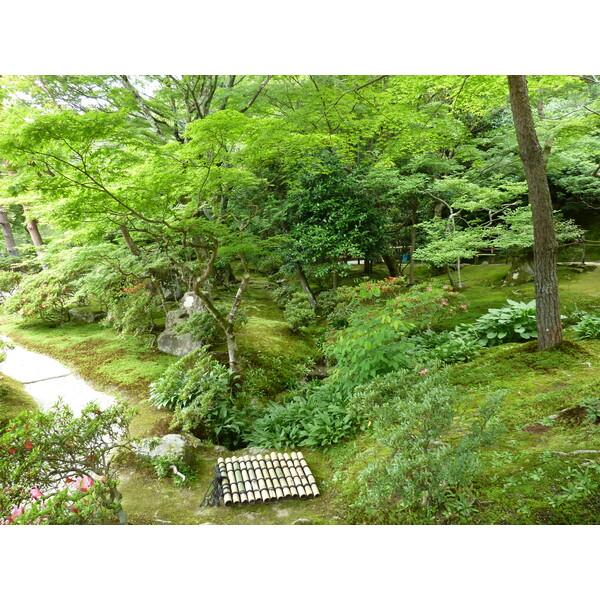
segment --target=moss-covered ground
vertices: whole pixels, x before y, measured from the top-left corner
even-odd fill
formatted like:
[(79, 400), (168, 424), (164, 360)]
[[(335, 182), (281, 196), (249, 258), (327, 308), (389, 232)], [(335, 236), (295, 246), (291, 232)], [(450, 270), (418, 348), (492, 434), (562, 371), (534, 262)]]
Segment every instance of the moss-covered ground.
[[(596, 464), (600, 451), (599, 426), (587, 417), (581, 401), (600, 397), (600, 341), (574, 341), (568, 329), (565, 342), (560, 348), (537, 353), (535, 343), (509, 344), (487, 349), (470, 362), (453, 366), (448, 370), (451, 382), (462, 390), (467, 410), (474, 409), (491, 390), (507, 390), (501, 414), (504, 431), (496, 443), (482, 453), (482, 468), (475, 480), (478, 499), (464, 523), (599, 523), (600, 494), (591, 490), (589, 466)], [(170, 479), (159, 479), (152, 469), (138, 462), (123, 466), (121, 472), (124, 503), (132, 524), (194, 524), (208, 522), (222, 524), (290, 524), (299, 517), (323, 524), (344, 523), (351, 511), (333, 473), (340, 467), (358, 474), (363, 467), (352, 459), (370, 446), (367, 438), (360, 438), (322, 451), (303, 451), (323, 493), (318, 499), (230, 508), (201, 508), (201, 502), (211, 482), (216, 458), (236, 454), (202, 445), (197, 453), (196, 473), (187, 486), (178, 488)], [(132, 434), (143, 437), (168, 433), (169, 415), (145, 403), (149, 385), (176, 359), (154, 351), (143, 338), (124, 337), (99, 325), (68, 325), (56, 328), (27, 324), (15, 318), (2, 316), (1, 331), (23, 346), (44, 353), (64, 362), (97, 387), (123, 395), (139, 408)], [(240, 332), (239, 344), (243, 362), (251, 370), (251, 388), (260, 401), (261, 396), (274, 397), (300, 377), (307, 362), (318, 359), (317, 330), (294, 335), (285, 322), (281, 309), (274, 304), (264, 279), (250, 287), (244, 306), (249, 321)], [(511, 287), (502, 285), (507, 269), (506, 265), (466, 266), (463, 272), (466, 287), (463, 291), (470, 309), (461, 315), (461, 322), (471, 322), (490, 308), (502, 306), (508, 298), (526, 301), (533, 298), (533, 284)], [(559, 270), (563, 312), (600, 307), (600, 268), (582, 274), (567, 268)], [(347, 284), (362, 278), (359, 266), (346, 279)], [(374, 278), (388, 276), (384, 268), (376, 267)], [(419, 266), (417, 276), (425, 279), (428, 270)], [(444, 282), (445, 275), (434, 276)]]

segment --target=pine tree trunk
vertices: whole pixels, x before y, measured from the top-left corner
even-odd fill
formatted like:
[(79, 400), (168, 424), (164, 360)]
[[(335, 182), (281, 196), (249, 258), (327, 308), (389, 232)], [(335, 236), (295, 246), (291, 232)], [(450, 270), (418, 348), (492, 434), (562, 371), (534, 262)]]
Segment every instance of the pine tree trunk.
[(528, 186), (534, 232), (534, 281), (536, 301), (536, 315), (538, 334), (538, 350), (544, 350), (562, 343), (562, 331), (556, 262), (558, 248), (555, 233), (552, 206), (545, 166), (545, 158), (536, 133), (528, 93), (526, 76), (508, 76), (511, 105), (520, 154)]
[(9, 221), (8, 214), (6, 210), (2, 207), (0, 207), (0, 226), (2, 230), (5, 242), (7, 252), (9, 256), (19, 256), (19, 253), (16, 247), (11, 225)]

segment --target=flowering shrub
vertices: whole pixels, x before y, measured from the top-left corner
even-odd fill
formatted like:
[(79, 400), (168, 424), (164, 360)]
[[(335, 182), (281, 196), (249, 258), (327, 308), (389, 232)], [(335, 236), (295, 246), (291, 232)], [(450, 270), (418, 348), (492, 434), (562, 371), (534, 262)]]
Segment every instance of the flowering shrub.
[(11, 421), (0, 438), (0, 517), (6, 523), (98, 523), (118, 520), (122, 516), (114, 462), (120, 449), (129, 447), (128, 427), (133, 413), (123, 405), (117, 404), (102, 411), (95, 403), (88, 404), (77, 418), (65, 404), (58, 403), (48, 412), (23, 413)]
[(10, 271), (0, 270), (0, 299), (3, 299), (11, 294), (21, 281), (23, 277), (21, 273), (14, 271)]
[(76, 291), (72, 283), (66, 275), (49, 270), (45, 270), (33, 275), (25, 276), (19, 286), (9, 299), (5, 303), (6, 310), (10, 313), (16, 313), (27, 319), (39, 319), (55, 325), (68, 321), (70, 317), (68, 308)]

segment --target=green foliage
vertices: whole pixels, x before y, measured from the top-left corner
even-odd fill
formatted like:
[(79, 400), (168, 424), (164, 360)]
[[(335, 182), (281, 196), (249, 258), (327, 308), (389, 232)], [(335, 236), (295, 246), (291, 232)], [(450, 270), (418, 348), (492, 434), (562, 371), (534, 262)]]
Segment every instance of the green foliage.
[(595, 313), (577, 313), (578, 321), (573, 327), (576, 339), (600, 339), (600, 314)]
[(38, 319), (50, 324), (57, 325), (68, 321), (70, 317), (68, 308), (76, 291), (71, 280), (64, 274), (49, 270), (45, 270), (33, 275), (25, 276), (17, 289), (4, 305), (6, 310), (10, 313), (16, 313), (28, 320)]
[(294, 293), (298, 293), (295, 287), (284, 283), (272, 291), (272, 296), (277, 305), (284, 308), (291, 299)]
[(389, 374), (355, 390), (351, 406), (371, 420), (372, 435), (378, 448), (377, 455), (369, 457), (368, 464), (358, 476), (358, 487), (349, 482), (353, 497), (351, 508), (353, 519), (365, 523), (392, 523), (415, 524), (443, 523), (464, 519), (474, 512), (475, 492), (472, 481), (480, 465), (478, 453), (481, 448), (491, 443), (498, 431), (494, 423), (503, 394), (499, 393), (488, 398), (472, 421), (469, 432), (456, 439), (446, 439), (452, 431), (454, 419), (459, 413), (460, 396), (455, 387), (449, 385), (443, 372), (439, 371), (422, 375), (418, 381), (413, 373), (403, 371)]
[(473, 325), (473, 329), (480, 337), (485, 345), (492, 346), (504, 343), (526, 341), (537, 337), (535, 300), (527, 303), (510, 300), (506, 300), (509, 305), (498, 309), (489, 309), (487, 313), (477, 319)]
[(16, 271), (0, 270), (0, 299), (3, 299), (11, 294), (19, 284), (23, 278), (22, 274)]
[[(383, 282), (363, 283), (354, 289), (351, 304), (353, 309), (348, 318), (348, 326), (340, 330), (333, 329), (324, 344), (324, 355), (335, 364), (331, 377), (349, 392), (357, 385), (363, 384), (378, 376), (390, 372), (417, 366), (421, 360), (418, 347), (418, 339), (413, 339), (409, 334), (417, 330), (427, 329), (456, 310), (465, 310), (457, 306), (461, 297), (448, 286), (438, 287), (432, 285), (416, 286), (403, 293), (398, 292), (398, 280), (384, 280)], [(456, 339), (455, 344), (460, 346), (461, 342)]]
[[(152, 458), (152, 465), (156, 473), (159, 478), (170, 478), (172, 482), (175, 486), (182, 487), (186, 485), (193, 474), (193, 470), (179, 457), (168, 455), (164, 455)], [(182, 474), (184, 478), (174, 472), (172, 468), (174, 466), (178, 472)]]
[(173, 329), (178, 333), (190, 333), (193, 340), (204, 342), (205, 345), (210, 346), (220, 342), (224, 336), (222, 331), (213, 315), (207, 311), (200, 311), (191, 315), (184, 323), (178, 325)]
[(158, 297), (151, 293), (147, 285), (143, 284), (135, 284), (128, 287), (124, 287), (113, 295), (105, 297), (105, 301), (108, 307), (108, 312), (105, 322), (121, 332), (127, 334), (140, 335), (151, 331), (154, 324), (154, 319), (157, 315), (158, 307)]
[(483, 344), (470, 327), (458, 327), (454, 330), (437, 332), (429, 329), (409, 337), (410, 341), (415, 344), (417, 351), (421, 356), (421, 362), (426, 365), (435, 360), (445, 364), (468, 361), (481, 352)]
[(309, 325), (315, 320), (315, 313), (307, 298), (306, 294), (301, 292), (297, 292), (292, 295), (285, 308), (284, 313), (285, 318), (289, 325), (292, 331), (296, 332)]
[[(120, 495), (118, 491), (115, 464), (119, 449), (128, 446), (128, 429), (133, 411), (120, 403), (103, 410), (93, 402), (83, 408), (80, 416), (76, 417), (70, 408), (60, 402), (47, 412), (23, 413), (11, 421), (0, 437), (0, 486), (3, 490), (0, 500), (0, 515), (7, 517), (13, 507), (24, 507), (25, 513), (20, 522), (41, 518), (46, 523), (80, 522), (91, 523), (110, 521), (120, 512)], [(44, 497), (47, 508), (36, 503), (38, 491)], [(68, 484), (73, 484), (77, 491), (86, 493), (85, 497), (68, 490)], [(72, 504), (79, 512), (69, 509)], [(84, 511), (81, 503), (89, 505)], [(94, 493), (87, 494), (92, 488)], [(48, 502), (55, 495), (55, 500)]]
[(271, 403), (260, 416), (253, 421), (248, 440), (250, 444), (278, 449), (304, 447), (315, 448), (332, 445), (350, 437), (357, 431), (358, 420), (350, 414), (343, 404), (340, 395), (332, 385), (308, 386), (303, 396), (296, 396), (290, 401), (284, 404)]
[(230, 371), (211, 357), (204, 347), (194, 351), (177, 361), (167, 369), (162, 377), (151, 385), (149, 401), (159, 408), (167, 408), (174, 411), (172, 427), (181, 426), (184, 431), (190, 431), (210, 436), (210, 415), (217, 409), (219, 402), (232, 402), (230, 395)]

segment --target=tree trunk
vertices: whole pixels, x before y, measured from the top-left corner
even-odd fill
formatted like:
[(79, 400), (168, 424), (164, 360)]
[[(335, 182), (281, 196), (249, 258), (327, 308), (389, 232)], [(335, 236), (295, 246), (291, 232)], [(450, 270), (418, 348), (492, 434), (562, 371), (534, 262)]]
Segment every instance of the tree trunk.
[(42, 260), (44, 252), (43, 251), (43, 241), (40, 233), (38, 228), (37, 219), (32, 219), (26, 224), (26, 228), (29, 233), (42, 267), (44, 270), (47, 269), (47, 265)]
[(381, 256), (388, 269), (390, 277), (399, 277), (401, 274), (400, 268), (396, 257), (391, 254), (386, 254)]
[(545, 166), (545, 158), (536, 133), (528, 93), (526, 76), (508, 76), (511, 105), (520, 154), (528, 186), (534, 232), (534, 281), (536, 301), (536, 315), (538, 334), (538, 350), (544, 350), (562, 343), (562, 331), (556, 262), (558, 248), (555, 233), (552, 206)]
[(372, 275), (373, 273), (373, 261), (366, 258), (364, 260), (364, 266), (363, 271), (365, 275)]
[(315, 297), (310, 287), (309, 283), (303, 270), (301, 262), (296, 262), (296, 270), (301, 286), (303, 290), (307, 296), (313, 310), (316, 310), (317, 305)]
[(9, 221), (7, 210), (0, 206), (0, 226), (2, 230), (8, 255), (18, 257), (19, 253), (16, 247), (11, 225)]
[(132, 253), (136, 256), (140, 256), (141, 252), (131, 237), (129, 231), (125, 225), (120, 225), (119, 228), (123, 238), (126, 244)]
[(412, 205), (411, 222), (410, 233), (411, 239), (410, 239), (409, 262), (409, 285), (415, 285), (415, 273), (414, 254), (416, 247), (416, 232), (417, 210), (417, 201), (415, 200)]

